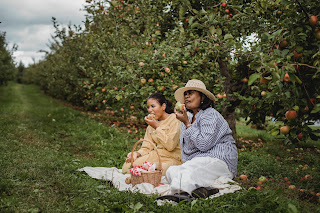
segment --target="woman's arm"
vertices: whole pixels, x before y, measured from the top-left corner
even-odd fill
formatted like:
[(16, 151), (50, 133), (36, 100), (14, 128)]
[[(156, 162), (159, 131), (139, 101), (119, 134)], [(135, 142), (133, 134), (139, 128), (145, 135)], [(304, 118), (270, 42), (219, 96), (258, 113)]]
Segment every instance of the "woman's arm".
[(219, 125), (223, 124), (219, 120), (213, 113), (206, 113), (208, 114), (204, 114), (198, 119), (199, 127), (193, 125), (184, 131), (184, 135), (183, 136), (184, 138), (188, 138), (190, 140), (186, 140), (191, 144), (184, 144), (192, 149), (194, 147), (195, 147), (202, 152), (205, 152), (209, 150), (214, 146), (215, 146), (221, 136), (221, 134), (224, 134), (224, 130), (223, 132), (220, 131), (220, 127)]

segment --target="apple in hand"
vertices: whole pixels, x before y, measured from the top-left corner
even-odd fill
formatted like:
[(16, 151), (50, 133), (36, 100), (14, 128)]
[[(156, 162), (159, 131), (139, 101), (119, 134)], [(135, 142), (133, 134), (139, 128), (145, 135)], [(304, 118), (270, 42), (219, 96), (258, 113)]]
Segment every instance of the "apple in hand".
[(155, 115), (153, 114), (148, 114), (147, 117), (149, 119), (155, 119)]
[(178, 101), (175, 106), (175, 109), (180, 112), (184, 112), (183, 111), (185, 108), (185, 104), (183, 104)]

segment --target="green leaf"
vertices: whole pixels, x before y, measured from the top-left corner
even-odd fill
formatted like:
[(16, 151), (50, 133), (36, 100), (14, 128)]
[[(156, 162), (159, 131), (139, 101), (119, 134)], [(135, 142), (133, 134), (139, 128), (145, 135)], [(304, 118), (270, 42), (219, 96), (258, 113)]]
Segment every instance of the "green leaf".
[(284, 57), (289, 53), (289, 50), (288, 49), (284, 49), (283, 51), (282, 49), (281, 56)]
[(198, 28), (199, 24), (200, 26), (199, 22), (196, 22), (191, 25), (191, 29), (196, 28)]
[(256, 80), (261, 77), (261, 75), (257, 73), (253, 73), (255, 74), (250, 75), (248, 82), (248, 85), (250, 85)]
[(231, 34), (227, 34), (224, 36), (224, 40), (234, 39), (233, 38), (233, 36)]
[(217, 28), (216, 32), (218, 36), (222, 35), (222, 31), (221, 28)]
[(187, 8), (186, 8), (182, 5), (181, 4), (179, 11), (179, 18), (182, 19), (183, 19), (185, 14), (187, 10)]
[(296, 78), (297, 83), (302, 84), (302, 83), (301, 79), (297, 76), (295, 76)]
[(312, 111), (311, 112), (312, 114), (320, 112), (320, 104), (316, 104)]

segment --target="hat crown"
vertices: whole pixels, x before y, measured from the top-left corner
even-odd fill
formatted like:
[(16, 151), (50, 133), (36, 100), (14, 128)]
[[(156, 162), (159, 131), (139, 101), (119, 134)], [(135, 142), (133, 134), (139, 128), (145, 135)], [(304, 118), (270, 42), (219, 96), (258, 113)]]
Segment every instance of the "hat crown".
[(206, 90), (206, 88), (205, 84), (201, 81), (196, 79), (191, 79), (193, 80), (189, 80), (186, 85), (185, 87), (191, 87), (200, 88)]

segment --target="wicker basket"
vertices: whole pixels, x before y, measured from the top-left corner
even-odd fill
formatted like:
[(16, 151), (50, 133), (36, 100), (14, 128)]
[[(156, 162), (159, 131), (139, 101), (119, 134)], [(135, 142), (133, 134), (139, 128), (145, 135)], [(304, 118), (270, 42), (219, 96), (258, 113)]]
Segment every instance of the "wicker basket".
[(142, 139), (141, 139), (135, 143), (132, 149), (131, 156), (131, 166), (133, 166), (133, 153), (136, 148), (137, 145), (142, 142), (145, 141), (151, 144), (154, 148), (159, 158), (159, 169), (154, 171), (151, 171), (141, 172), (141, 176), (137, 176), (131, 173), (131, 182), (132, 186), (135, 186), (136, 184), (145, 183), (149, 183), (156, 187), (157, 186), (159, 185), (161, 181), (162, 171), (162, 165), (159, 153), (158, 152), (157, 148), (154, 144), (154, 143), (148, 140)]

